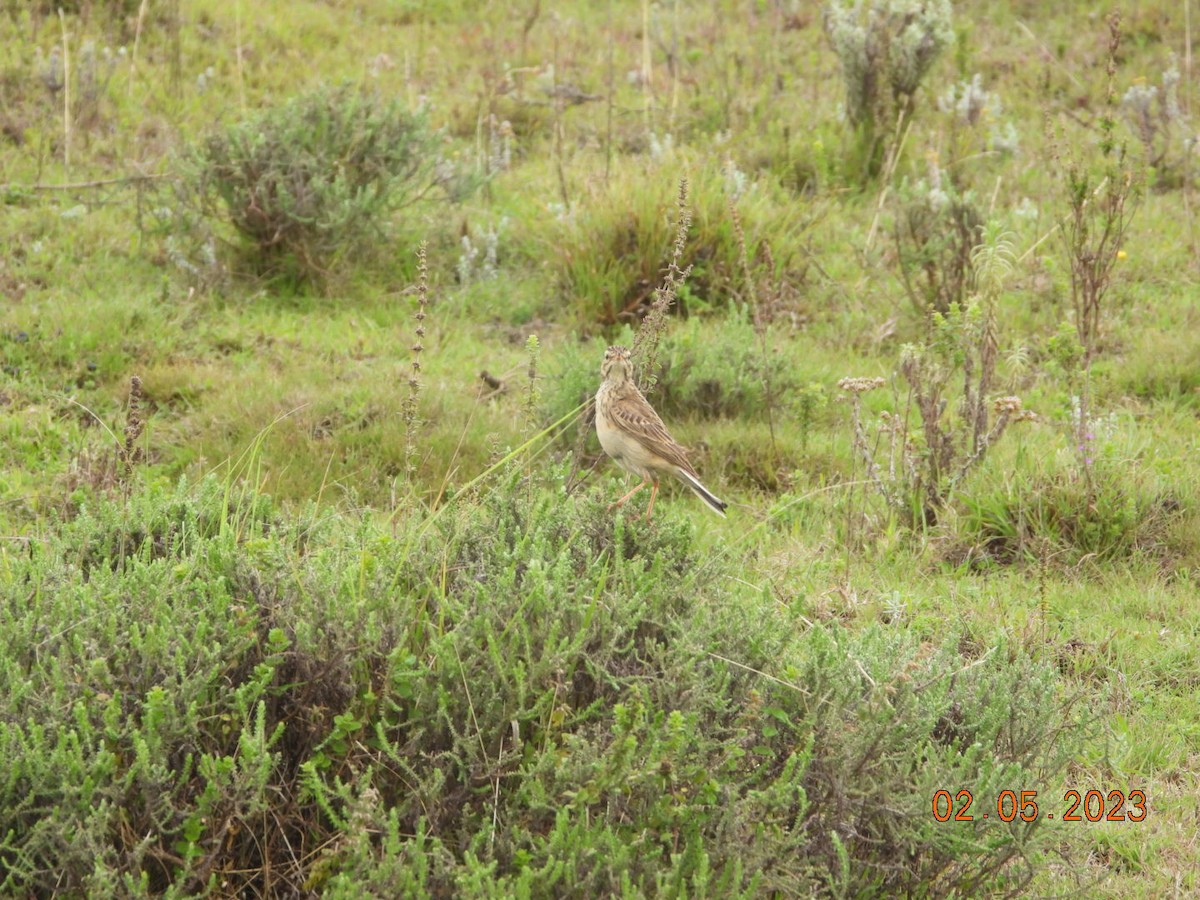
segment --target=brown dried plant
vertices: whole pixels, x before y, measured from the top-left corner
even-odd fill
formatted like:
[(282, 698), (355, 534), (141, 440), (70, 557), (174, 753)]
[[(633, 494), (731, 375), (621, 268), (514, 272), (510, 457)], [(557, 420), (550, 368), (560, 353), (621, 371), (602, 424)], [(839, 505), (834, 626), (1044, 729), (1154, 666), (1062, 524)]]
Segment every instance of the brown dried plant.
[(76, 488), (83, 487), (98, 494), (111, 494), (120, 488), (124, 497), (128, 498), (130, 485), (137, 465), (146, 460), (146, 453), (139, 443), (145, 431), (144, 390), (140, 376), (131, 376), (126, 422), (121, 436), (112, 430), (94, 411), (73, 399), (69, 401), (77, 406), (106, 432), (112, 443), (103, 449), (83, 448), (72, 462), (64, 480), (67, 494), (73, 493)]
[(417, 306), (414, 315), (415, 325), (415, 340), (411, 347), (411, 373), (408, 380), (408, 394), (405, 399), (402, 413), (405, 429), (405, 474), (411, 482), (416, 469), (416, 429), (419, 424), (418, 409), (421, 386), (421, 355), (424, 350), (423, 342), (426, 332), (424, 323), (428, 301), (427, 241), (422, 241), (417, 247), (417, 282), (416, 286)]
[(124, 443), (122, 449), (122, 458), (124, 463), (126, 477), (131, 476), (136, 463), (144, 459), (144, 453), (137, 443), (144, 431), (145, 425), (142, 409), (142, 403), (144, 396), (143, 385), (139, 376), (133, 375), (130, 382), (129, 404), (124, 432)]
[(661, 285), (655, 289), (650, 308), (633, 340), (632, 355), (636, 363), (638, 374), (638, 382), (644, 394), (650, 394), (657, 381), (657, 352), (680, 287), (686, 280), (692, 269), (691, 265), (681, 269), (681, 263), (685, 253), (692, 216), (688, 198), (689, 188), (688, 178), (684, 177), (680, 182), (677, 198), (676, 236), (673, 245), (672, 256)]

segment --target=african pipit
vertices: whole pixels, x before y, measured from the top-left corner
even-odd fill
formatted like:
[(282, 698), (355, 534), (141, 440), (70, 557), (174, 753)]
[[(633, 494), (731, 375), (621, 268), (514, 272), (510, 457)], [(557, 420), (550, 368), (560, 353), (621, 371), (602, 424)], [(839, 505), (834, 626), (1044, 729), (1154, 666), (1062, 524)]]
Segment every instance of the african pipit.
[(620, 345), (607, 348), (601, 368), (602, 382), (596, 396), (596, 425), (598, 437), (605, 452), (625, 470), (641, 477), (643, 481), (609, 507), (619, 507), (649, 483), (653, 486), (645, 519), (650, 519), (658, 487), (658, 477), (664, 473), (674, 475), (698, 495), (710, 509), (723, 517), (727, 505), (704, 487), (687, 458), (687, 451), (671, 437), (662, 421), (633, 381), (629, 350)]

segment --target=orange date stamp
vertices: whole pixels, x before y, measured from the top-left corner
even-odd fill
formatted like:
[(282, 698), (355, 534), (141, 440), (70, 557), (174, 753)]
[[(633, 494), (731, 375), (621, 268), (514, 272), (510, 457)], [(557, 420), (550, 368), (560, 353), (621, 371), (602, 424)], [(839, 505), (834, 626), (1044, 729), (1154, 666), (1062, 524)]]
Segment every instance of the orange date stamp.
[(1051, 810), (1040, 807), (1037, 801), (1038, 791), (1002, 790), (995, 796), (995, 811), (985, 808), (985, 800), (973, 810), (976, 799), (970, 790), (963, 789), (952, 795), (948, 790), (937, 790), (932, 797), (932, 816), (939, 822), (984, 820), (996, 818), (1004, 822), (1011, 822), (1018, 818), (1027, 823), (1041, 818), (1049, 820), (1058, 818), (1062, 821), (1121, 821), (1142, 822), (1147, 816), (1146, 795), (1142, 790), (1110, 791), (1089, 790), (1082, 794), (1074, 789), (1065, 792), (1061, 807)]

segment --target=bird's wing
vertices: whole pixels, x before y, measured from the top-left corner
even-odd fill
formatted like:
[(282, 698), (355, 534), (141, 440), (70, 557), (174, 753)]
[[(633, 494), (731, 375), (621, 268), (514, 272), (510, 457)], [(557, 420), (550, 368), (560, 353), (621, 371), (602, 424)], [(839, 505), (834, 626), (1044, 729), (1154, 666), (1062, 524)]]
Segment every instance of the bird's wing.
[(671, 437), (661, 419), (640, 392), (628, 392), (612, 405), (607, 414), (614, 425), (645, 446), (647, 450), (669, 463), (690, 472), (694, 471), (689, 463), (686, 450)]

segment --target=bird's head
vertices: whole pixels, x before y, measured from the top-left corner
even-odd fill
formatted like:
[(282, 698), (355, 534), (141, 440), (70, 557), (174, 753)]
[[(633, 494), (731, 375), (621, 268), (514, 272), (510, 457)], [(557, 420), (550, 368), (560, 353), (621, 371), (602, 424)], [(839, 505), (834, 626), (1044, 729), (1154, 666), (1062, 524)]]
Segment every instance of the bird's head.
[(621, 384), (632, 377), (632, 369), (630, 351), (623, 346), (615, 345), (607, 348), (601, 367), (601, 376), (603, 380)]

